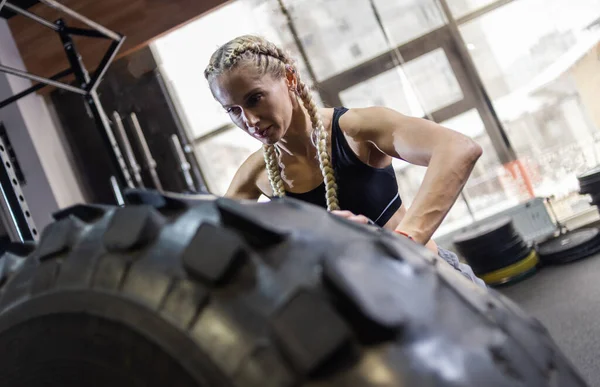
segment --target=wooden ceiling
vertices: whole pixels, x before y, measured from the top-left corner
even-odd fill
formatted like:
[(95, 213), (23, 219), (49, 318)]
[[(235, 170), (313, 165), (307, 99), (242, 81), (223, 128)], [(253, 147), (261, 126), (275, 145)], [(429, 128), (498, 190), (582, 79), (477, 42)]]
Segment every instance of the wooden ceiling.
[[(58, 0), (68, 7), (111, 30), (126, 36), (126, 40), (117, 57), (119, 57), (146, 45), (154, 39), (228, 2), (227, 0)], [(19, 15), (8, 19), (8, 23), (27, 69), (30, 72), (42, 76), (49, 77), (67, 68), (68, 64), (58, 35), (51, 30), (25, 17)], [(109, 45), (109, 41), (102, 39), (75, 37), (75, 44), (89, 70), (95, 69)], [(28, 8), (27, 10), (52, 22), (62, 17), (71, 26), (86, 27), (71, 18), (41, 3)]]

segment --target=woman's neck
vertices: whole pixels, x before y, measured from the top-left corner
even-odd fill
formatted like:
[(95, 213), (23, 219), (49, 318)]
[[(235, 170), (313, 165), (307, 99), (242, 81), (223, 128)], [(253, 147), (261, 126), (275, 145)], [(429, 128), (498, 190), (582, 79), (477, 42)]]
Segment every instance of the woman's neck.
[(308, 112), (298, 103), (293, 110), (291, 123), (285, 134), (277, 144), (283, 153), (291, 156), (312, 157), (317, 153), (311, 139), (312, 125)]

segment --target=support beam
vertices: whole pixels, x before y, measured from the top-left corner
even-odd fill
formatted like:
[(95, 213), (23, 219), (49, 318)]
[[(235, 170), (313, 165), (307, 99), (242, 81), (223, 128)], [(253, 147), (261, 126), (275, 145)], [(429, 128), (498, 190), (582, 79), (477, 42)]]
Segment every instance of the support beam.
[(5, 7), (10, 10), (21, 15), (26, 17), (42, 25), (55, 31), (57, 31), (58, 27), (49, 21), (39, 16), (21, 8), (14, 5), (10, 3), (6, 2)]
[(473, 89), (479, 102), (477, 107), (485, 126), (486, 130), (499, 159), (502, 164), (507, 164), (516, 160), (516, 154), (511, 144), (500, 120), (494, 108), (473, 60), (470, 55), (460, 32), (456, 21), (449, 7), (447, 0), (438, 0), (443, 12), (447, 19), (450, 33), (454, 41), (457, 52), (464, 66), (469, 79), (473, 84)]
[(121, 37), (120, 35), (97, 23), (84, 16), (65, 6), (53, 0), (40, 0), (41, 2), (66, 14), (74, 18), (106, 36), (116, 41), (120, 41)]
[(466, 23), (482, 16), (501, 7), (513, 2), (514, 0), (499, 0), (478, 9), (472, 12), (457, 19), (456, 22), (459, 25)]
[(2, 72), (43, 83), (49, 85), (50, 85), (69, 91), (83, 95), (85, 95), (86, 91), (80, 88), (74, 87), (67, 84), (42, 77), (20, 70), (6, 66), (0, 64), (0, 72)]

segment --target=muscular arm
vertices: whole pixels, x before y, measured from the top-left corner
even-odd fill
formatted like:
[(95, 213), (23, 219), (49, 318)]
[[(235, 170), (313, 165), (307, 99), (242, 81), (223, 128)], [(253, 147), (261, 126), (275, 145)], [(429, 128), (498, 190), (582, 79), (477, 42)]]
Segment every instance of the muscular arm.
[(262, 155), (262, 150), (259, 150), (248, 157), (237, 171), (227, 191), (224, 196), (229, 198), (240, 199), (256, 200), (260, 197), (261, 193), (257, 183), (259, 177), (262, 171), (264, 171), (265, 167), (264, 159)]
[(410, 234), (416, 241), (424, 244), (428, 242), (456, 200), (477, 161), (482, 153), (481, 147), (470, 138), (455, 131), (448, 129), (428, 120), (406, 116), (391, 109), (380, 107), (352, 109), (341, 118), (340, 125), (348, 135), (356, 141), (370, 142), (382, 152), (390, 156), (402, 159), (410, 163), (428, 167), (422, 184), (411, 206), (396, 229)]

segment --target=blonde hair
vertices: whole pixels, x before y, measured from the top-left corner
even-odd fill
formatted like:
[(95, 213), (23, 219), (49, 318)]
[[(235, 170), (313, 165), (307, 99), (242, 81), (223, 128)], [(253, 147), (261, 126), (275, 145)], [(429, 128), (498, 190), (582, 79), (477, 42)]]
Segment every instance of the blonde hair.
[[(340, 209), (337, 197), (337, 186), (328, 149), (328, 138), (327, 133), (320, 118), (319, 112), (308, 87), (301, 79), (293, 60), (288, 54), (274, 44), (258, 36), (246, 35), (233, 39), (214, 52), (204, 73), (207, 80), (212, 76), (217, 76), (231, 69), (239, 63), (244, 62), (253, 62), (263, 75), (269, 73), (276, 77), (283, 77), (286, 73), (286, 67), (293, 69), (297, 77), (297, 93), (310, 117), (313, 130), (311, 134), (317, 149), (320, 168), (325, 183), (327, 207), (328, 211)], [(263, 152), (269, 180), (275, 196), (282, 197), (286, 195), (281, 174), (277, 149), (274, 145), (263, 145)]]

